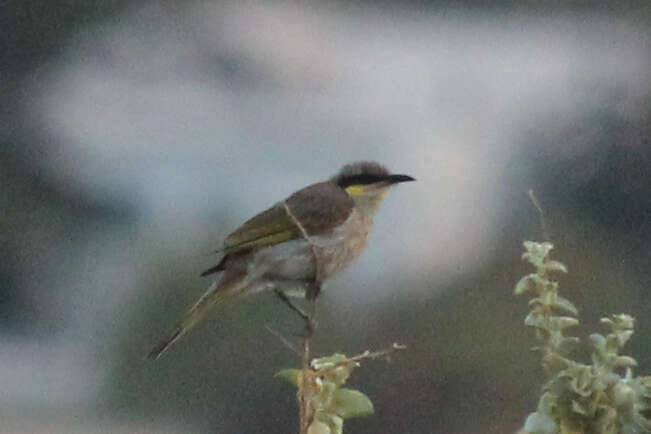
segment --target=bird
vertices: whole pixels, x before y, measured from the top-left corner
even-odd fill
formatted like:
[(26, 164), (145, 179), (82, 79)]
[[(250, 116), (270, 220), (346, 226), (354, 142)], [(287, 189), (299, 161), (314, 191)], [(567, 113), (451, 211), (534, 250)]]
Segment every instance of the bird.
[(338, 173), (327, 180), (306, 186), (245, 222), (225, 239), (217, 253), (224, 254), (219, 263), (203, 272), (202, 277), (222, 272), (221, 279), (215, 280), (201, 297), (182, 316), (179, 322), (148, 354), (149, 359), (158, 359), (175, 342), (204, 320), (218, 306), (226, 301), (266, 291), (273, 291), (295, 310), (288, 297), (297, 293), (312, 301), (318, 296), (321, 284), (344, 269), (366, 249), (368, 237), (373, 225), (373, 217), (390, 189), (397, 184), (416, 180), (409, 175), (393, 174), (384, 166), (376, 162), (360, 161), (345, 165)]

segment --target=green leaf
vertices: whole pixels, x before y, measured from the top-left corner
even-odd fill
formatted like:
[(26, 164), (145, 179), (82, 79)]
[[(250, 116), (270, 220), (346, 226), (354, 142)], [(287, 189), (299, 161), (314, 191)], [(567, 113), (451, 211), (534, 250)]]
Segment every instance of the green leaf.
[(568, 386), (573, 392), (585, 398), (592, 394), (592, 386), (595, 376), (591, 371), (591, 366), (575, 366), (567, 370), (566, 374), (569, 379)]
[(552, 307), (566, 312), (574, 315), (578, 315), (578, 309), (574, 305), (574, 304), (567, 299), (559, 296), (552, 303)]
[(276, 373), (275, 376), (283, 379), (298, 387), (299, 383), (299, 379), (301, 375), (301, 371), (297, 369), (285, 369)]
[(572, 410), (573, 412), (587, 417), (588, 413), (585, 409), (582, 404), (575, 400), (572, 400), (571, 404)]
[(544, 263), (544, 268), (549, 272), (558, 272), (567, 273), (568, 271), (566, 266), (562, 263), (558, 261), (552, 260), (548, 261)]
[(549, 415), (553, 413), (553, 409), (558, 405), (558, 397), (554, 394), (548, 391), (543, 393), (543, 394), (539, 400), (537, 408), (537, 412), (540, 414), (545, 414)]
[(573, 336), (566, 337), (564, 336), (558, 340), (557, 348), (560, 353), (566, 354), (570, 352), (575, 349), (578, 344), (580, 343), (580, 339), (577, 337), (571, 337)]
[(334, 392), (333, 401), (331, 407), (332, 411), (344, 419), (370, 415), (374, 413), (373, 405), (370, 399), (364, 394), (356, 390), (341, 388)]
[(634, 332), (633, 330), (627, 330), (616, 333), (617, 339), (620, 347), (623, 347), (629, 339), (630, 339)]
[(614, 321), (613, 321), (609, 318), (608, 318), (605, 317), (600, 319), (600, 322), (607, 325), (612, 329), (614, 330), (616, 326), (615, 325)]
[(324, 380), (332, 382), (339, 386), (344, 385), (354, 369), (359, 366), (359, 363), (351, 361), (348, 357), (342, 354), (336, 353), (334, 355), (313, 360), (311, 364), (315, 370), (323, 370), (327, 371), (324, 375)]
[(606, 343), (606, 339), (603, 335), (596, 333), (589, 335), (589, 338), (593, 346), (600, 352), (605, 352)]
[(537, 327), (541, 327), (543, 325), (545, 318), (542, 316), (536, 311), (532, 311), (525, 317), (524, 324), (527, 326)]
[(547, 256), (549, 252), (553, 249), (553, 245), (548, 242), (543, 242), (541, 243), (529, 241), (524, 241), (523, 245), (527, 251), (529, 253), (534, 256), (538, 257), (542, 257)]
[(542, 362), (543, 366), (551, 372), (554, 373), (560, 372), (568, 368), (572, 363), (569, 359), (565, 358), (558, 354), (553, 352), (551, 352), (544, 356)]
[(332, 434), (332, 432), (328, 425), (320, 421), (316, 420), (314, 420), (310, 425), (308, 428), (307, 433), (310, 434)]
[(626, 368), (630, 368), (637, 367), (638, 365), (635, 359), (631, 357), (627, 356), (618, 356), (615, 360), (615, 366), (617, 367)]
[(521, 278), (515, 287), (514, 292), (517, 295), (523, 294), (529, 292), (533, 292), (537, 289), (536, 282), (536, 278), (540, 277), (535, 274), (530, 274)]
[(613, 400), (615, 405), (620, 412), (630, 414), (634, 409), (637, 398), (636, 394), (633, 388), (626, 384), (622, 381), (618, 381), (614, 387), (613, 394)]
[(312, 360), (311, 364), (314, 369), (317, 370), (331, 367), (337, 364), (349, 360), (344, 354), (338, 353), (333, 354), (333, 355)]
[(571, 317), (561, 316), (553, 316), (549, 318), (550, 328), (554, 330), (563, 330), (566, 328), (578, 325), (579, 324), (579, 320), (575, 318)]
[(631, 316), (627, 314), (621, 314), (617, 315), (612, 315), (618, 330), (631, 329), (635, 328), (634, 327), (634, 318)]
[(332, 434), (343, 434), (343, 419), (339, 416), (335, 414), (329, 414), (322, 412), (318, 412), (316, 417), (323, 423), (327, 424)]
[(527, 418), (524, 427), (524, 431), (529, 434), (558, 434), (558, 427), (556, 423), (552, 418), (547, 415), (536, 412), (537, 413), (531, 413)]

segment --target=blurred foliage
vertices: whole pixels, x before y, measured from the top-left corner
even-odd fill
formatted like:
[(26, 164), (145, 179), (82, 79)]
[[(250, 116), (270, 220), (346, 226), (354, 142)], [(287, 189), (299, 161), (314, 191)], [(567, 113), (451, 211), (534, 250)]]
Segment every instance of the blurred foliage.
[(578, 311), (572, 302), (558, 294), (558, 283), (551, 277), (556, 273), (566, 273), (567, 269), (562, 263), (549, 259), (549, 254), (553, 247), (551, 243), (538, 243), (526, 241), (524, 245), (527, 251), (522, 256), (535, 267), (536, 272), (525, 276), (516, 284), (515, 294), (529, 294), (533, 296), (529, 303), (531, 310), (525, 320), (525, 325), (535, 328), (537, 337), (541, 344), (537, 349), (542, 353), (542, 363), (548, 382), (544, 385), (537, 411), (529, 415), (525, 423), (524, 432), (534, 434), (568, 434), (572, 433), (617, 434), (630, 434), (651, 432), (651, 422), (648, 418), (651, 407), (651, 377), (633, 377), (632, 370), (638, 364), (631, 356), (623, 356), (618, 354), (633, 334), (633, 318), (625, 313), (600, 320), (610, 328), (610, 333), (605, 336), (597, 333), (590, 335), (592, 347), (591, 364), (585, 364), (574, 360), (568, 355), (580, 341), (577, 337), (565, 335), (566, 329), (578, 325)]
[(343, 434), (343, 420), (351, 418), (373, 414), (374, 410), (372, 403), (368, 397), (359, 391), (341, 387), (346, 383), (354, 369), (360, 366), (357, 360), (349, 358), (342, 354), (335, 354), (328, 357), (324, 357), (312, 360), (310, 367), (304, 370), (292, 369), (286, 369), (279, 372), (277, 376), (286, 380), (295, 385), (298, 389), (299, 402), (304, 402), (309, 406), (312, 419), (307, 429), (309, 434)]

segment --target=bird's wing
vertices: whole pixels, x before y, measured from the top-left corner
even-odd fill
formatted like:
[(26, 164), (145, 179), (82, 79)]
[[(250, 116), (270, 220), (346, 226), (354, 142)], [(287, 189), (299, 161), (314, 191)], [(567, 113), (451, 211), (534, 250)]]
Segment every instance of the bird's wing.
[(296, 238), (300, 235), (300, 231), (290, 219), (282, 202), (280, 202), (248, 220), (226, 238), (221, 249), (215, 253), (224, 253), (224, 255), (218, 264), (202, 272), (200, 276), (205, 276), (225, 270), (226, 263), (232, 254), (249, 250), (254, 248), (281, 243)]
[(285, 208), (284, 202), (295, 218), (305, 230), (308, 236), (321, 234), (343, 223), (349, 216), (352, 211), (354, 204), (352, 200), (344, 190), (331, 183), (323, 182), (310, 185), (293, 194), (283, 202), (278, 203), (247, 221), (227, 237), (224, 244), (224, 250), (227, 254), (264, 246), (277, 244), (302, 237), (301, 231)]
[(227, 237), (221, 250), (226, 254), (219, 264), (205, 271), (200, 275), (204, 276), (221, 271), (225, 268), (227, 260), (230, 254), (246, 251), (255, 248), (273, 245), (300, 238), (304, 235), (293, 219), (288, 213), (285, 204), (306, 232), (308, 236), (321, 234), (343, 223), (351, 214), (354, 204), (349, 195), (342, 189), (336, 185), (328, 182), (323, 182), (310, 185), (296, 192), (284, 201), (278, 203), (247, 221)]

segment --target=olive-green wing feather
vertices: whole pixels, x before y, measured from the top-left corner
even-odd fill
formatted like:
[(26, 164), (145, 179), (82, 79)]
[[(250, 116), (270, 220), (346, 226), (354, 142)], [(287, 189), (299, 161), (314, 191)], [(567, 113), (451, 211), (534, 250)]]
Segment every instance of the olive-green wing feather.
[[(309, 235), (316, 235), (327, 231), (337, 226), (345, 221), (351, 213), (354, 203), (345, 191), (332, 183), (323, 182), (308, 186), (291, 195), (285, 202), (290, 211)], [(301, 237), (301, 232), (295, 222), (288, 214), (282, 201), (272, 207), (250, 219), (234, 232), (228, 236), (224, 244), (225, 251), (229, 253), (261, 246), (277, 244), (282, 242)]]
[[(284, 201), (291, 212), (309, 235), (317, 235), (325, 232), (337, 226), (345, 221), (352, 211), (354, 203), (347, 193), (340, 187), (329, 182), (313, 184), (298, 191)], [(202, 273), (204, 275), (222, 270), (229, 254), (284, 242), (302, 237), (302, 232), (288, 213), (283, 202), (279, 202), (270, 208), (248, 220), (225, 239), (223, 250), (226, 255), (220, 264)]]
[(298, 230), (288, 216), (282, 203), (278, 203), (270, 208), (255, 216), (247, 221), (226, 238), (223, 249), (227, 254), (249, 249), (255, 247), (280, 243), (291, 239), (295, 237), (295, 232)]

